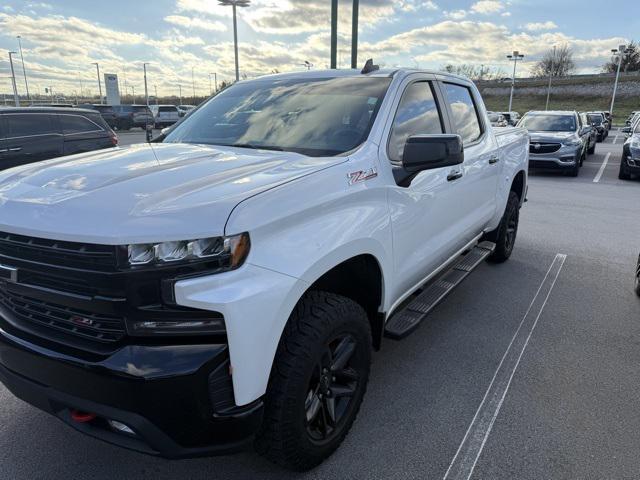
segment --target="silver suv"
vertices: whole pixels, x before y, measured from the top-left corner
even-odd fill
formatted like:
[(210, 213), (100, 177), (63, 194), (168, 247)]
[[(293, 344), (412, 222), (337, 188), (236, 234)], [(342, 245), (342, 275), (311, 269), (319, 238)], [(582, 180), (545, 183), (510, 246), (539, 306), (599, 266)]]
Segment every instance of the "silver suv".
[(592, 142), (592, 126), (583, 122), (576, 111), (530, 111), (520, 121), (517, 125), (525, 128), (529, 131), (530, 143), (530, 168), (559, 169), (572, 176), (577, 176), (580, 168), (588, 153), (593, 153)]

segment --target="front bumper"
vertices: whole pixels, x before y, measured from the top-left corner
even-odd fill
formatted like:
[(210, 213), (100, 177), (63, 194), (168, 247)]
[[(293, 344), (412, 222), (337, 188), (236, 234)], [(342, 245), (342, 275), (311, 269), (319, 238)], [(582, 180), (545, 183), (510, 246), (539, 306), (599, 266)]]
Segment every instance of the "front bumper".
[[(98, 361), (81, 360), (28, 341), (0, 328), (0, 381), (17, 397), (55, 416), (77, 430), (107, 442), (144, 453), (171, 458), (179, 458), (221, 454), (242, 450), (251, 444), (254, 434), (262, 420), (262, 402), (258, 400), (243, 407), (235, 407), (229, 370), (228, 349), (226, 344), (155, 346), (129, 345)], [(72, 418), (73, 410), (95, 414), (97, 418), (81, 424)], [(123, 433), (111, 427), (107, 420), (114, 420), (128, 426), (135, 434)]]
[(628, 155), (624, 155), (622, 160), (625, 165), (625, 170), (629, 173), (633, 174), (638, 175), (640, 174), (640, 157), (632, 157)]
[(575, 167), (576, 163), (580, 161), (581, 153), (581, 147), (569, 147), (563, 146), (558, 151), (550, 153), (538, 154), (532, 151), (529, 156), (529, 164), (530, 168), (547, 169), (558, 169), (562, 170), (567, 169), (571, 169)]

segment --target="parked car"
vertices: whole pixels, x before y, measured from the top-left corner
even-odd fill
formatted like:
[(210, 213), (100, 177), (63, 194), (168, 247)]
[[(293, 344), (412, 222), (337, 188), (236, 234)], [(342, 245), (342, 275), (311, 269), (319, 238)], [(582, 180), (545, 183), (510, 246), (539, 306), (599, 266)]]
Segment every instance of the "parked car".
[(639, 256), (636, 268), (635, 283), (635, 291), (638, 296), (640, 296), (640, 256)]
[(527, 188), (527, 133), (521, 129), (492, 129), (477, 87), (469, 80), (439, 72), (365, 69), (362, 74), (349, 70), (299, 72), (240, 82), (221, 92), (170, 130), (163, 142), (76, 156), (36, 168), (0, 174), (2, 233), (0, 237), (0, 379), (11, 392), (85, 433), (136, 450), (172, 458), (228, 452), (251, 444), (268, 458), (292, 469), (305, 470), (318, 465), (340, 445), (355, 420), (367, 386), (373, 349), (379, 348), (384, 336), (399, 340), (415, 330), (432, 308), (486, 258), (502, 263), (511, 256)]
[(43, 104), (34, 104), (30, 105), (30, 107), (39, 108), (73, 108), (74, 106), (73, 104), (67, 103), (45, 103)]
[(183, 117), (188, 113), (195, 109), (196, 107), (192, 105), (179, 105), (178, 108), (180, 116), (181, 117)]
[(116, 128), (117, 124), (117, 117), (114, 109), (112, 105), (96, 104), (82, 104), (77, 107), (79, 108), (95, 110), (99, 112), (107, 124), (112, 128)]
[(612, 112), (607, 111), (602, 111), (607, 121), (607, 127), (609, 131), (612, 127), (613, 117), (611, 113)]
[(591, 125), (583, 125), (580, 116), (574, 111), (529, 111), (520, 121), (518, 126), (526, 128), (529, 132), (530, 140), (530, 166), (534, 168), (562, 170), (571, 176), (578, 176), (579, 170), (590, 149), (592, 129)]
[(593, 127), (596, 133), (596, 142), (601, 142), (608, 137), (607, 123), (604, 116), (602, 112), (587, 112), (588, 121)]
[(632, 175), (640, 175), (640, 121), (638, 121), (633, 128), (631, 127), (626, 127), (622, 130), (629, 135), (624, 144), (621, 159), (619, 171), (619, 179), (626, 180), (630, 179)]
[(626, 127), (631, 125), (632, 121), (637, 114), (640, 114), (640, 111), (632, 111), (625, 122)]
[(580, 125), (581, 128), (589, 129), (589, 137), (587, 141), (587, 154), (594, 154), (597, 142), (598, 135), (597, 130), (592, 123), (586, 113), (579, 113)]
[(118, 141), (117, 136), (96, 111), (76, 109), (27, 107), (19, 108), (0, 109), (0, 170), (52, 158), (117, 146)]
[(517, 124), (521, 117), (519, 113), (514, 111), (510, 112), (501, 112), (501, 113), (508, 123), (508, 125), (513, 126)]
[(631, 119), (628, 126), (627, 127), (623, 127), (621, 131), (627, 138), (630, 137), (635, 128), (640, 122), (640, 112), (634, 115)]
[(150, 108), (154, 116), (155, 128), (164, 128), (174, 124), (180, 119), (180, 115), (178, 107), (174, 105), (151, 105)]
[(154, 117), (150, 109), (145, 105), (118, 105), (113, 107), (116, 114), (116, 127), (120, 130), (129, 130), (136, 127), (146, 129), (148, 125), (154, 125)]
[(506, 127), (509, 125), (504, 116), (501, 114), (494, 112), (487, 112), (489, 119), (490, 122), (493, 127)]

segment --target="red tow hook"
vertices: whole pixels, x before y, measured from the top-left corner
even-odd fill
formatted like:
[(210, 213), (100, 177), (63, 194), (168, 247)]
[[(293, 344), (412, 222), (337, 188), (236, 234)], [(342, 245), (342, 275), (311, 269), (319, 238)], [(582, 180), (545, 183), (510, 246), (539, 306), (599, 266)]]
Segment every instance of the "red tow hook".
[(76, 422), (79, 423), (86, 423), (90, 422), (96, 418), (98, 416), (94, 413), (83, 412), (81, 411), (75, 410), (71, 410), (71, 419)]

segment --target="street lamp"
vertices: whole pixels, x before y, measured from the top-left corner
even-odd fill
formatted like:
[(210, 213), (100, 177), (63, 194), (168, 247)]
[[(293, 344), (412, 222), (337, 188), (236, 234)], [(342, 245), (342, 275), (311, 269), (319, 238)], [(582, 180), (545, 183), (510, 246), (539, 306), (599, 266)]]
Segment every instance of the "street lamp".
[(618, 63), (615, 80), (613, 94), (610, 109), (610, 113), (613, 117), (613, 111), (617, 89), (620, 71), (623, 60), (626, 55), (632, 51), (625, 45), (619, 45), (618, 49), (612, 49), (611, 51), (613, 55), (612, 58), (613, 61)]
[(218, 91), (217, 74), (216, 72), (211, 72), (213, 73), (209, 73), (209, 85), (211, 94), (213, 94), (214, 92), (212, 89), (211, 81), (211, 77), (213, 74), (214, 78), (215, 93)]
[(12, 83), (14, 94), (15, 106), (18, 107), (20, 106), (19, 96), (18, 94), (15, 76), (15, 73), (13, 63), (12, 55), (17, 54), (17, 52), (13, 51), (9, 51), (8, 53), (9, 57), (11, 72)]
[(22, 65), (26, 91), (27, 99), (31, 104), (31, 100), (29, 92), (28, 83), (25, 65), (24, 60), (22, 47), (21, 42), (21, 37), (19, 34), (16, 38), (18, 39), (19, 46), (19, 50), (21, 58)]
[(144, 81), (145, 95), (146, 105), (149, 106), (148, 88), (147, 83), (147, 75), (146, 66), (150, 64), (148, 63), (143, 63), (144, 77)]
[(551, 60), (551, 64), (549, 68), (549, 75), (548, 88), (546, 102), (546, 106), (545, 110), (548, 110), (549, 106), (550, 95), (552, 76), (555, 65), (556, 50), (556, 46), (554, 44), (553, 51), (553, 56)]
[(516, 68), (518, 60), (522, 60), (525, 56), (517, 51), (512, 51), (514, 52), (506, 57), (510, 60), (514, 62), (514, 67), (510, 94), (509, 107), (508, 111), (511, 112), (512, 110), (512, 103), (515, 85)]
[(196, 97), (195, 82), (194, 71), (194, 67), (192, 67), (192, 83), (193, 95), (194, 105), (196, 102)]
[(359, 0), (353, 0), (352, 17), (352, 47), (351, 68), (355, 70), (358, 66), (357, 64), (358, 48), (358, 40), (359, 4)]
[(301, 65), (306, 67), (309, 72), (311, 69), (314, 65), (308, 61), (305, 60), (303, 64)]
[(96, 62), (91, 63), (96, 66), (99, 89), (100, 100), (100, 104), (103, 104), (103, 99), (102, 95), (101, 82), (100, 75), (99, 64)]
[(236, 13), (237, 7), (247, 7), (251, 4), (250, 0), (218, 0), (220, 6), (232, 6), (233, 10), (233, 17), (234, 39), (235, 63), (236, 81), (239, 81), (239, 65), (238, 50), (237, 27), (237, 17)]

